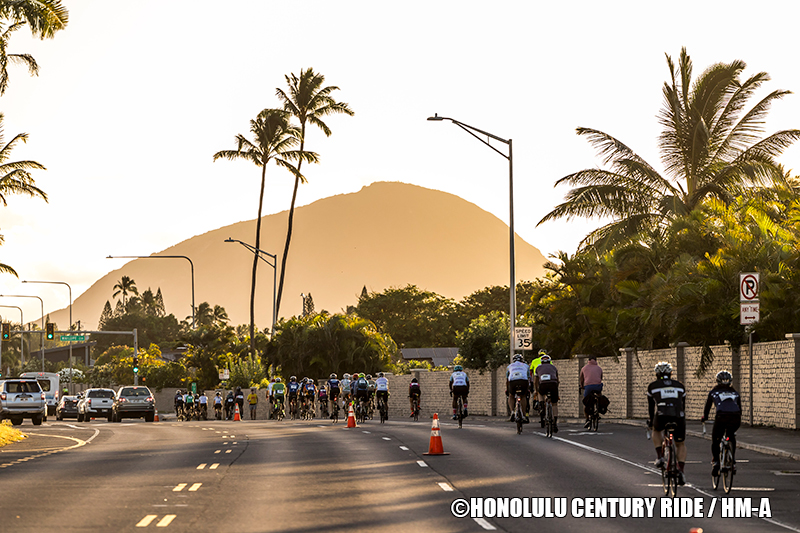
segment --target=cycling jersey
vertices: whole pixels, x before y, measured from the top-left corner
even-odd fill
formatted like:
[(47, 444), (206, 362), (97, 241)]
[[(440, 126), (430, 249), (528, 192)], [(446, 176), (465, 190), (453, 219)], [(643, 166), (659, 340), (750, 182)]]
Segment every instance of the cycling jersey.
[(383, 377), (376, 379), (376, 389), (379, 391), (388, 391), (389, 385), (388, 379), (384, 377)]
[(206, 405), (208, 400), (206, 395), (204, 394), (199, 397), (199, 401), (201, 405)]
[(214, 398), (214, 402), (215, 406), (220, 405), (222, 404), (222, 400), (221, 396), (215, 396)]
[(356, 383), (356, 388), (357, 390), (362, 391), (368, 390), (368, 383), (366, 379), (364, 378), (359, 378)]
[(739, 393), (730, 385), (719, 384), (710, 391), (705, 405), (703, 418), (708, 418), (712, 401), (716, 408), (717, 415), (724, 413), (741, 413), (741, 402)]
[(334, 389), (339, 390), (340, 388), (340, 383), (338, 379), (329, 379), (327, 383), (328, 385), (329, 390), (333, 391)]
[(283, 383), (275, 383), (272, 388), (272, 394), (275, 396), (283, 396), (285, 392), (285, 384)]
[(300, 384), (296, 382), (290, 382), (288, 385), (288, 391), (290, 396), (293, 396), (298, 395), (297, 394), (300, 389)]
[(469, 379), (466, 373), (462, 371), (456, 371), (458, 372), (453, 372), (450, 378), (450, 388), (456, 387), (469, 386)]
[(319, 399), (324, 400), (326, 400), (328, 396), (327, 390), (325, 388), (321, 388), (318, 393), (318, 395)]
[(415, 397), (413, 396), (420, 397), (421, 395), (421, 389), (419, 383), (410, 383), (409, 386), (409, 397)]
[(305, 386), (305, 391), (307, 395), (313, 395), (315, 392), (316, 388), (313, 382), (307, 382)]
[(340, 383), (341, 383), (342, 389), (345, 393), (350, 393), (351, 389), (351, 380), (347, 379), (343, 379)]
[(546, 383), (558, 383), (559, 380), (557, 368), (551, 363), (542, 363), (537, 367), (536, 371), (535, 376), (539, 378), (540, 385)]
[(658, 379), (650, 384), (647, 389), (648, 407), (649, 416), (651, 421), (656, 414), (661, 417), (684, 417), (685, 399), (685, 386), (678, 381), (667, 378), (662, 379)]
[(184, 400), (187, 405), (189, 405), (193, 404), (193, 396), (191, 395), (186, 395), (185, 400)]
[(507, 371), (506, 376), (508, 382), (519, 380), (529, 380), (530, 375), (530, 371), (528, 366), (523, 362), (513, 362), (507, 366)]

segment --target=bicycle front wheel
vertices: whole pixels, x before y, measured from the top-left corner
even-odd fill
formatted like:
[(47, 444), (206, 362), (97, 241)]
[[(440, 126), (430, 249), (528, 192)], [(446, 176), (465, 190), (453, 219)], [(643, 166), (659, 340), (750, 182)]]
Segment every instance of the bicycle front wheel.
[(732, 488), (733, 484), (734, 471), (732, 455), (728, 446), (723, 449), (723, 454), (721, 460), (721, 465), (723, 489), (726, 494), (729, 494)]

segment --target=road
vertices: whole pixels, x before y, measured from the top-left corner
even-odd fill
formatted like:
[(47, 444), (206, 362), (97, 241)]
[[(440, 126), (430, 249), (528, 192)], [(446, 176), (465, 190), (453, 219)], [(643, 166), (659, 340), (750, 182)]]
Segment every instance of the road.
[[(800, 531), (800, 478), (796, 461), (739, 450), (739, 471), (731, 497), (739, 498), (739, 513), (749, 497), (749, 509), (761, 507), (762, 516), (722, 518), (723, 500), (716, 500), (712, 518), (707, 518), (713, 497), (725, 495), (710, 488), (709, 441), (688, 437), (687, 486), (680, 489), (684, 513), (698, 513), (686, 518), (667, 518), (660, 477), (652, 467), (653, 449), (640, 427), (606, 424), (594, 435), (577, 424), (563, 424), (555, 438), (547, 439), (535, 424), (527, 425), (522, 435), (516, 435), (512, 424), (493, 418), (468, 418), (462, 430), (443, 419), (441, 433), (447, 456), (425, 456), (431, 437), (430, 421), (391, 420), (384, 425), (372, 420), (353, 430), (324, 421), (164, 422), (148, 424), (137, 420), (109, 423), (48, 422), (39, 427), (21, 426), (30, 438), (0, 449), (0, 531), (234, 531), (238, 532), (385, 531), (612, 531), (687, 532), (693, 527), (725, 532)], [(549, 497), (552, 517), (498, 517), (492, 512), (500, 497), (528, 499), (523, 511), (536, 516)], [(461, 498), (485, 511), (484, 518), (453, 517), (450, 504)], [(606, 506), (606, 517), (572, 516), (599, 513), (600, 498), (624, 498), (614, 512)], [(645, 515), (650, 503), (652, 517), (618, 516), (635, 514), (639, 502)]]

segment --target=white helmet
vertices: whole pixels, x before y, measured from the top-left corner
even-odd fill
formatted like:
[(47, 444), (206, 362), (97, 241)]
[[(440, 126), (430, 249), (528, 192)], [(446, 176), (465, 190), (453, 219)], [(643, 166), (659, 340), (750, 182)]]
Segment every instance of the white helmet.
[(672, 372), (672, 367), (670, 363), (665, 361), (662, 361), (657, 363), (654, 370), (656, 375), (658, 378), (667, 377), (671, 376)]

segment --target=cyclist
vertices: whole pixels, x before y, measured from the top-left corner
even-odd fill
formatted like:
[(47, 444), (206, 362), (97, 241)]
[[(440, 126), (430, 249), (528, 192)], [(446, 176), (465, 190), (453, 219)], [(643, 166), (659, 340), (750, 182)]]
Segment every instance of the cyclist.
[(451, 375), (449, 382), (450, 393), (453, 399), (452, 403), (453, 413), (453, 420), (457, 420), (457, 401), (460, 396), (463, 400), (463, 416), (465, 419), (468, 415), (468, 405), (469, 379), (467, 374), (463, 371), (463, 367), (460, 365), (455, 365), (453, 373)]
[(309, 410), (312, 414), (312, 418), (316, 416), (315, 406), (316, 386), (314, 382), (311, 378), (306, 378), (303, 379), (305, 383), (304, 387), (304, 391), (305, 401)]
[(250, 393), (247, 398), (250, 410), (250, 419), (255, 420), (257, 415), (257, 411), (258, 397), (255, 388), (251, 388)]
[(386, 407), (386, 414), (385, 419), (389, 420), (388, 419), (388, 409), (389, 387), (389, 381), (385, 376), (383, 372), (378, 373), (378, 377), (375, 381), (376, 392), (375, 393), (378, 402), (383, 402)]
[(285, 390), (286, 388), (280, 377), (276, 377), (275, 382), (272, 387), (272, 393), (271, 399), (274, 405), (273, 409), (275, 414), (281, 409), (284, 403), (285, 395)]
[(184, 397), (180, 388), (176, 393), (174, 400), (174, 404), (176, 416), (182, 416), (183, 412), (184, 402)]
[(349, 404), (352, 398), (351, 389), (352, 385), (351, 376), (349, 373), (345, 373), (340, 383), (342, 392), (343, 402), (343, 409), (347, 410)]
[(414, 402), (416, 398), (417, 403), (417, 407), (421, 407), (421, 389), (417, 378), (413, 377), (409, 385), (409, 398), (411, 413), (410, 417), (414, 417)]
[(329, 396), (328, 393), (327, 386), (328, 385), (324, 384), (319, 387), (318, 391), (317, 396), (322, 413), (328, 413), (328, 400)]
[(226, 419), (229, 420), (233, 419), (235, 400), (234, 393), (233, 391), (229, 391), (226, 397), (225, 403)]
[(296, 407), (296, 403), (298, 399), (298, 394), (300, 390), (300, 384), (296, 380), (296, 376), (291, 376), (287, 387), (288, 391), (288, 398), (287, 400), (290, 407), (290, 413), (294, 414), (294, 410)]
[(515, 421), (514, 404), (515, 393), (518, 391), (523, 395), (523, 411), (524, 423), (530, 422), (527, 415), (529, 406), (530, 382), (530, 371), (529, 367), (524, 361), (524, 357), (520, 354), (514, 354), (512, 363), (508, 365), (506, 374), (507, 386), (506, 393), (508, 406), (511, 413), (510, 421)]
[(191, 417), (193, 415), (194, 401), (194, 395), (187, 391), (184, 397), (184, 409), (187, 417)]
[(360, 373), (355, 383), (354, 394), (356, 401), (359, 401), (363, 403), (363, 408), (366, 409), (369, 397), (368, 382), (364, 374)]
[[(545, 400), (547, 393), (550, 393), (550, 398), (552, 406), (553, 422), (552, 432), (557, 434), (558, 430), (557, 424), (558, 420), (558, 409), (557, 405), (559, 400), (558, 387), (559, 381), (557, 368), (552, 364), (550, 356), (546, 354), (541, 357), (541, 364), (537, 367), (534, 379), (534, 387), (538, 395), (538, 400), (541, 402), (540, 405), (544, 405)], [(544, 427), (544, 423), (545, 409), (540, 409), (541, 427)]]
[(579, 387), (583, 389), (584, 407), (586, 422), (584, 427), (588, 429), (592, 425), (590, 420), (591, 414), (589, 404), (587, 398), (591, 396), (593, 392), (602, 393), (603, 385), (602, 380), (603, 372), (601, 367), (597, 363), (596, 356), (590, 356), (587, 362), (581, 370), (579, 380)]
[(662, 361), (656, 364), (655, 368), (656, 380), (649, 385), (647, 390), (648, 408), (649, 417), (648, 426), (653, 429), (652, 439), (657, 455), (656, 467), (661, 468), (665, 464), (662, 447), (663, 439), (662, 433), (667, 423), (675, 422), (674, 438), (676, 443), (677, 459), (679, 474), (678, 485), (685, 485), (684, 467), (687, 454), (685, 443), (686, 426), (685, 421), (685, 388), (683, 384), (676, 380), (671, 379), (672, 367), (670, 363)]
[(208, 409), (207, 405), (208, 403), (208, 399), (205, 393), (205, 391), (201, 391), (201, 394), (198, 399), (199, 403), (200, 411), (203, 414), (207, 417), (208, 415)]
[(741, 425), (741, 401), (739, 393), (732, 387), (732, 374), (727, 371), (720, 371), (716, 376), (717, 385), (709, 392), (701, 421), (705, 422), (708, 418), (712, 402), (716, 408), (715, 420), (712, 432), (712, 476), (718, 476), (720, 465), (720, 444), (723, 436), (727, 435), (731, 445), (732, 458), (735, 459), (736, 440), (735, 433)]
[(274, 408), (272, 398), (272, 389), (274, 385), (275, 381), (275, 376), (270, 380), (266, 394), (266, 397), (269, 404), (268, 415), (268, 419), (273, 419)]
[(222, 408), (222, 401), (221, 392), (217, 391), (214, 398), (214, 405), (215, 413), (218, 412), (222, 413), (221, 412)]
[(236, 402), (239, 406), (240, 420), (244, 418), (244, 409), (243, 411), (245, 397), (241, 387), (237, 387), (235, 396), (236, 398)]
[(370, 408), (370, 412), (374, 411), (375, 403), (374, 401), (376, 389), (376, 383), (371, 374), (368, 374), (366, 377), (368, 384), (368, 392)]
[[(339, 381), (336, 373), (331, 373), (328, 380), (327, 384), (328, 390), (328, 394), (331, 402), (337, 402), (341, 393), (340, 390), (340, 381)], [(333, 414), (331, 413), (331, 418), (333, 418)]]

